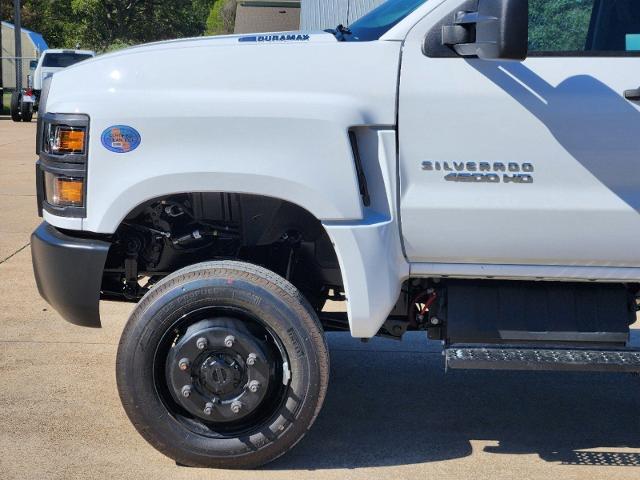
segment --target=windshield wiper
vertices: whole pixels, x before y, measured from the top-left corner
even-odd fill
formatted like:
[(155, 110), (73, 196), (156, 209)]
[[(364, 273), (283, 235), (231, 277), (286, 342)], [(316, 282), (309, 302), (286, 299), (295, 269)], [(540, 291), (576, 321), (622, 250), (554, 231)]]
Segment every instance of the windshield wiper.
[(343, 41), (345, 40), (345, 36), (350, 35), (352, 35), (352, 31), (347, 27), (341, 24), (340, 24), (334, 29), (325, 30), (325, 31), (334, 35), (339, 41)]

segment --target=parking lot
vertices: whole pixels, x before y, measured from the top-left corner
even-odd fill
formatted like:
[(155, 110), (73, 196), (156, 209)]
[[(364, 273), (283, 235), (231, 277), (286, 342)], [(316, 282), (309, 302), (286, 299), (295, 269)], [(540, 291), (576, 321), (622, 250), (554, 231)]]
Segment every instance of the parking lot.
[(444, 372), (439, 345), (413, 333), (404, 343), (377, 339), (365, 345), (343, 334), (330, 334), (331, 381), (325, 407), (309, 434), (292, 452), (259, 472), (209, 471), (179, 467), (147, 445), (130, 424), (121, 408), (116, 389), (114, 370), (117, 343), (131, 306), (113, 303), (102, 303), (103, 328), (95, 331), (67, 324), (39, 297), (32, 275), (28, 236), (38, 223), (34, 186), (34, 124), (16, 124), (0, 116), (0, 396), (0, 479), (110, 478), (321, 479), (421, 478), (520, 479), (640, 479), (640, 377), (628, 375), (537, 373)]

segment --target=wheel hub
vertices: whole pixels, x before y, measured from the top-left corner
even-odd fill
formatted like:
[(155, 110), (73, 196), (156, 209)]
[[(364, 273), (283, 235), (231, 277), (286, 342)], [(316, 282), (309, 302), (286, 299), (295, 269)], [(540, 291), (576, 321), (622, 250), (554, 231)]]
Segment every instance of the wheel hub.
[(203, 388), (209, 391), (214, 395), (221, 396), (227, 395), (240, 387), (246, 369), (241, 365), (240, 360), (226, 353), (218, 352), (205, 359), (202, 363), (198, 375), (198, 379)]
[(269, 388), (274, 364), (264, 340), (253, 335), (241, 320), (230, 318), (217, 318), (209, 320), (203, 320), (189, 327), (186, 332), (173, 347), (167, 357), (165, 368), (166, 376), (174, 400), (193, 415), (210, 422), (232, 422), (240, 420), (255, 412), (264, 399)]

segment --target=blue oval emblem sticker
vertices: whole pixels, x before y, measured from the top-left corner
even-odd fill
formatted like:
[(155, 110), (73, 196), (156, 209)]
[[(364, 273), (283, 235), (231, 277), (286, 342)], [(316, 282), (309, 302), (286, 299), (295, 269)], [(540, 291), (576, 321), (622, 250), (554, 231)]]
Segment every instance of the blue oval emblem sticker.
[(141, 137), (138, 131), (129, 126), (123, 125), (116, 125), (108, 128), (102, 133), (101, 140), (104, 147), (114, 153), (127, 153), (136, 149), (141, 144)]

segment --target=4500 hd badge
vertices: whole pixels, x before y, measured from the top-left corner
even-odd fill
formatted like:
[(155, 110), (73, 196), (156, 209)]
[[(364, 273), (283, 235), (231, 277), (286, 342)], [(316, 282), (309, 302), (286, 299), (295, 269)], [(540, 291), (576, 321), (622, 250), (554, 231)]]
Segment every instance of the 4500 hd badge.
[(534, 182), (533, 174), (535, 170), (533, 163), (520, 163), (512, 162), (508, 163), (496, 162), (455, 162), (424, 161), (422, 164), (422, 170), (426, 171), (441, 172), (446, 172), (444, 177), (445, 181), (472, 183), (501, 183), (530, 184)]

